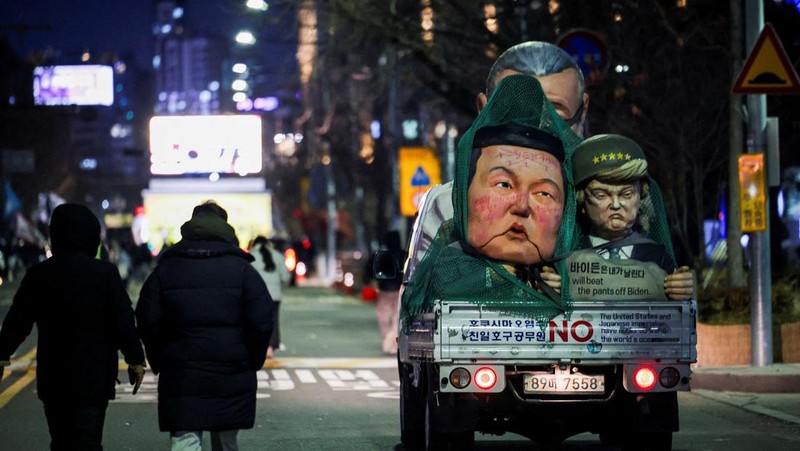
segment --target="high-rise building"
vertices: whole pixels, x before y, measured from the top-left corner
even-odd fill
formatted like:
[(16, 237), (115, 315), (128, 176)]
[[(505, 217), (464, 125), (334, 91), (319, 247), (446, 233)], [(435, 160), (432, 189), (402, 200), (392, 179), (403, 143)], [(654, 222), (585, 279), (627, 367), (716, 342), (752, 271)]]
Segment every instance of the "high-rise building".
[(225, 40), (212, 36), (202, 36), (191, 32), (184, 26), (184, 1), (168, 0), (156, 0), (156, 22), (153, 27), (155, 49), (153, 59), (154, 80), (156, 96), (154, 104), (154, 112), (159, 115), (180, 114), (216, 114), (222, 111), (220, 96), (223, 64), (227, 50)]

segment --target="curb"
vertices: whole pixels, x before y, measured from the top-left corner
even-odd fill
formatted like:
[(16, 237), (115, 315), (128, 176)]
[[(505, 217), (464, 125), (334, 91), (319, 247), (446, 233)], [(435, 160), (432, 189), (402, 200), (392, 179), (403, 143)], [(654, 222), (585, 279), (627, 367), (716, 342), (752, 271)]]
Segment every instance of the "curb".
[(749, 395), (741, 392), (738, 396), (731, 394), (702, 389), (697, 389), (690, 392), (705, 398), (723, 403), (755, 413), (771, 417), (789, 423), (800, 424), (800, 417), (786, 413), (782, 411), (760, 405), (757, 395)]
[(692, 388), (720, 391), (763, 393), (797, 393), (800, 388), (800, 374), (736, 374), (720, 372), (702, 372), (695, 370), (692, 375), (691, 382)]

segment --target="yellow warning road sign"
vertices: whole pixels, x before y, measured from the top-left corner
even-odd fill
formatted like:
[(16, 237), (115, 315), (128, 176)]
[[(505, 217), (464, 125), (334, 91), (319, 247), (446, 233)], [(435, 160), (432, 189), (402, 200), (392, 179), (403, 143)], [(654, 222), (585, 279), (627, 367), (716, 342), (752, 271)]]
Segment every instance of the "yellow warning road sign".
[(758, 153), (741, 154), (738, 159), (739, 171), (739, 182), (741, 217), (741, 231), (746, 232), (759, 232), (767, 230), (766, 190), (765, 179), (764, 154)]
[(423, 194), (434, 185), (441, 183), (440, 172), (440, 163), (435, 154), (434, 149), (425, 147), (404, 147), (399, 149), (398, 157), (400, 185), (399, 193), (401, 214), (412, 217), (416, 212)]
[(767, 22), (758, 38), (732, 88), (732, 92), (736, 94), (800, 94), (800, 80), (772, 26)]

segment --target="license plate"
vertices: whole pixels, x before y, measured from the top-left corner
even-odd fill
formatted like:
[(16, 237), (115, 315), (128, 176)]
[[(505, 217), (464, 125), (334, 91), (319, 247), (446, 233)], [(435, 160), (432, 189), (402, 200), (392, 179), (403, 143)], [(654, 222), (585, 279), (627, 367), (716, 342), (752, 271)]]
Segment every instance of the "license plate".
[(525, 374), (523, 378), (524, 386), (524, 393), (536, 394), (545, 393), (564, 393), (587, 394), (601, 394), (605, 392), (604, 381), (604, 376), (600, 375), (595, 376), (575, 374)]

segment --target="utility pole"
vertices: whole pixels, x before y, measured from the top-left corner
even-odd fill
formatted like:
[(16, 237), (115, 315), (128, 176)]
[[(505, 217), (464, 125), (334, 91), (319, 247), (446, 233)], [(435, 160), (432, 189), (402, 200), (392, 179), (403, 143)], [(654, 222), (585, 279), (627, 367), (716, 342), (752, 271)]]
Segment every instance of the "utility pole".
[[(386, 51), (387, 61), (386, 68), (388, 76), (388, 98), (387, 125), (391, 136), (389, 154), (392, 174), (391, 179), (391, 187), (389, 203), (389, 230), (400, 230), (402, 238), (405, 239), (404, 228), (400, 226), (399, 185), (400, 181), (398, 156), (399, 145), (402, 141), (402, 133), (399, 118), (399, 82), (397, 74), (397, 46), (391, 39), (387, 44)], [(392, 0), (390, 4), (390, 11), (395, 21), (397, 21), (396, 0)]]
[[(769, 214), (766, 214), (766, 231), (751, 233), (748, 247), (750, 262), (749, 287), (751, 303), (751, 339), (752, 365), (761, 367), (772, 364), (772, 312), (770, 233)], [(748, 94), (747, 99), (747, 108), (749, 128), (748, 153), (765, 153), (764, 131), (766, 123), (766, 94)], [(745, 25), (747, 49), (752, 49), (764, 25), (763, 5), (761, 0), (747, 0), (745, 8)], [(767, 190), (765, 205), (769, 208), (769, 194)]]
[[(728, 287), (745, 287), (745, 280), (743, 268), (743, 254), (741, 246), (741, 218), (738, 177), (738, 158), (743, 148), (743, 112), (741, 95), (729, 93), (729, 172), (728, 197), (726, 217), (727, 270), (728, 274), (727, 283)], [(742, 64), (742, 43), (743, 37), (741, 0), (730, 0), (731, 16), (731, 46), (733, 58), (733, 78), (740, 71)]]

